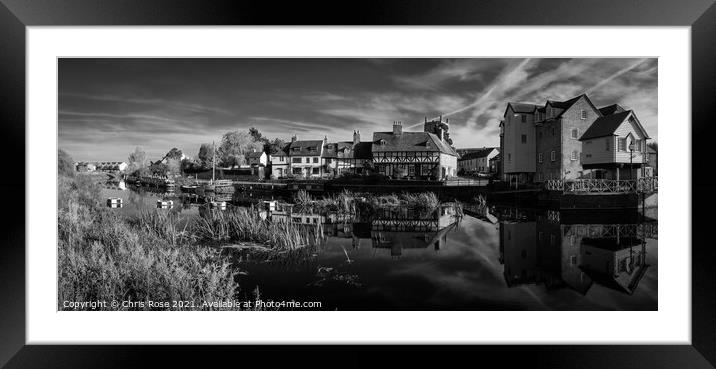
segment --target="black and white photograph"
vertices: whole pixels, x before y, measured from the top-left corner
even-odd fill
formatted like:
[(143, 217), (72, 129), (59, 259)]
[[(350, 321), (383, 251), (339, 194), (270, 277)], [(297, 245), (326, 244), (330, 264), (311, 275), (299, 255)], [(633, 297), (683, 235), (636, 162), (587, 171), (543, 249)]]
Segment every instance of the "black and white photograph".
[(58, 58), (57, 311), (201, 310), (271, 311), (582, 310), (658, 311), (658, 58), (71, 58)]

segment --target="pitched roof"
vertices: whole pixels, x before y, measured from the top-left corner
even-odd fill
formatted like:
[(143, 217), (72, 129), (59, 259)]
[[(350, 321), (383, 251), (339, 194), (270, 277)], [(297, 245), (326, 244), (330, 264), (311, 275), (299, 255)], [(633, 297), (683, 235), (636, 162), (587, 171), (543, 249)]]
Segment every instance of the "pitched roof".
[[(450, 146), (431, 133), (421, 132), (403, 132), (397, 136), (391, 132), (375, 132), (373, 135), (372, 152), (408, 151), (419, 151), (430, 152), (439, 151), (454, 156), (458, 156), (457, 152)], [(381, 139), (385, 141), (385, 145), (380, 144)]]
[(460, 158), (458, 159), (459, 161), (479, 158), (486, 157), (494, 151), (498, 149), (494, 148), (483, 148), (481, 149), (476, 150), (478, 151), (473, 151), (465, 154)]
[(288, 144), (285, 144), (281, 147), (277, 147), (272, 145), (271, 150), (271, 155), (274, 156), (287, 156), (289, 151), (290, 143), (286, 143)]
[[(527, 103), (509, 102), (507, 108), (512, 107), (512, 110), (516, 113), (532, 113), (536, 108), (537, 110), (538, 106), (534, 104)], [(506, 108), (505, 115), (507, 111), (507, 109)]]
[[(288, 152), (289, 156), (319, 156), (321, 153), (321, 148), (324, 142), (323, 140), (304, 140), (302, 141), (294, 141), (289, 144), (289, 150)], [(314, 148), (314, 150), (309, 150), (309, 148)]]
[(554, 118), (559, 118), (573, 105), (581, 98), (584, 97), (588, 104), (601, 116), (602, 114), (591, 101), (585, 93), (565, 101), (560, 102), (558, 101), (552, 101), (548, 100), (547, 104), (557, 108), (562, 109), (562, 111)]
[(647, 152), (650, 153), (658, 153), (656, 149), (655, 149), (651, 146), (647, 146)]
[(547, 100), (546, 106), (548, 104), (554, 107), (566, 110), (570, 107), (583, 96), (587, 96), (583, 94), (570, 99), (569, 99), (565, 101), (559, 101)]
[(248, 153), (247, 157), (252, 158), (260, 158), (264, 153), (264, 151), (259, 151), (261, 152), (252, 152)]
[(359, 142), (358, 144), (354, 145), (352, 153), (354, 159), (372, 159), (372, 142)]
[(632, 112), (631, 110), (600, 117), (596, 119), (580, 138), (580, 140), (583, 140), (601, 137), (613, 135), (617, 128), (629, 117)]
[(372, 142), (359, 142), (356, 144), (346, 141), (342, 142), (331, 143), (324, 145), (324, 150), (323, 157), (329, 158), (348, 159), (368, 159), (372, 158), (371, 151)]
[(626, 110), (618, 104), (611, 104), (613, 105), (606, 106), (598, 109), (602, 115), (613, 115), (611, 114), (622, 112)]

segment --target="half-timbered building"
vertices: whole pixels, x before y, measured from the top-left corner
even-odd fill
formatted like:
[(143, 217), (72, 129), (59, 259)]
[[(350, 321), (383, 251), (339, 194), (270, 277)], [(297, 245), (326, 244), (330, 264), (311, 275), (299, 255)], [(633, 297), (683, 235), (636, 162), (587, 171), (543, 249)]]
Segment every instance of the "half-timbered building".
[[(373, 136), (372, 149), (373, 164), (377, 172), (394, 178), (425, 179), (437, 180), (457, 176), (457, 152), (445, 140), (444, 131), (437, 129), (439, 136), (434, 133), (426, 132), (403, 132), (401, 122), (394, 122), (392, 132), (375, 132)], [(432, 123), (429, 128), (436, 127)]]

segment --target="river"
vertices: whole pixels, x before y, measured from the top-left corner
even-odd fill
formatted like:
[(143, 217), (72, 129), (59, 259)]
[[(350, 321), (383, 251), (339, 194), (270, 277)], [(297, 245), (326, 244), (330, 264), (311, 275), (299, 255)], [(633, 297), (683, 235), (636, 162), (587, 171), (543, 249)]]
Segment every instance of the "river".
[[(657, 262), (658, 248), (657, 221), (631, 212), (601, 213), (578, 211), (566, 212), (475, 204), (463, 204), (460, 212), (451, 204), (445, 204), (436, 211), (427, 214), (404, 209), (384, 209), (366, 217), (301, 213), (267, 212), (272, 221), (287, 221), (322, 227), (327, 239), (319, 245), (281, 257), (264, 258), (238, 251), (234, 257), (240, 273), (241, 298), (251, 298), (257, 286), (263, 300), (310, 302), (319, 302), (323, 310), (657, 310)], [(174, 193), (154, 192), (113, 184), (103, 190), (103, 197), (123, 197), (124, 206), (116, 211), (132, 216), (142, 209), (155, 209), (157, 200), (172, 198), (175, 203), (170, 210), (188, 218), (199, 215), (200, 205), (194, 199), (177, 197)]]

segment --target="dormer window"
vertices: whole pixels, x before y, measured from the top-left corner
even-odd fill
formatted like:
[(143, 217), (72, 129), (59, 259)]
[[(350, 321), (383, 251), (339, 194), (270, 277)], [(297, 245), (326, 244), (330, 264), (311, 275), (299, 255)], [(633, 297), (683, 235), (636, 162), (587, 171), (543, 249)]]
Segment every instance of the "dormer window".
[(587, 111), (585, 110), (581, 110), (580, 114), (580, 118), (583, 120), (587, 119)]
[(379, 143), (381, 146), (385, 146), (386, 145), (386, 141), (382, 139), (379, 141)]

